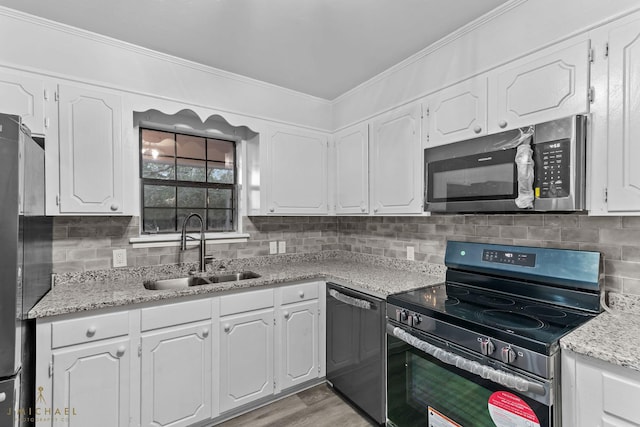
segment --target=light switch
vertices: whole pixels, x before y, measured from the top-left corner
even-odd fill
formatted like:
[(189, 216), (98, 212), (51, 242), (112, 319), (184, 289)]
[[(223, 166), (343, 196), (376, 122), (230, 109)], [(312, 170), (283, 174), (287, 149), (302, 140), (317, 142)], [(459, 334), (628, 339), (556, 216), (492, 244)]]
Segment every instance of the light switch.
[(113, 266), (114, 268), (121, 267), (126, 267), (127, 265), (127, 260), (126, 249), (116, 249), (114, 250), (113, 251)]
[(272, 254), (276, 254), (278, 253), (278, 249), (277, 242), (275, 241), (271, 241), (269, 244), (269, 253)]
[(286, 253), (286, 242), (284, 241), (279, 241), (278, 244), (278, 252), (279, 254), (283, 254)]

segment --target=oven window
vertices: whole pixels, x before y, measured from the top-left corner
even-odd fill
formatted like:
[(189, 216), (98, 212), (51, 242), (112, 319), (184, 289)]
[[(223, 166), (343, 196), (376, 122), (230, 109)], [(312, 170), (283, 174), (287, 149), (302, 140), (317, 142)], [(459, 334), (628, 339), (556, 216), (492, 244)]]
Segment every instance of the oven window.
[(399, 427), (429, 426), (434, 425), (473, 427), (496, 427), (490, 413), (490, 401), (503, 395), (510, 396), (522, 401), (537, 416), (538, 423), (532, 422), (530, 426), (550, 427), (549, 421), (551, 409), (545, 405), (527, 397), (520, 395), (515, 391), (441, 362), (389, 335), (388, 340), (387, 394), (388, 418), (393, 424)]
[(515, 198), (517, 190), (517, 180), (515, 160), (515, 149), (501, 151), (434, 162), (428, 164), (428, 193), (430, 202), (506, 199)]

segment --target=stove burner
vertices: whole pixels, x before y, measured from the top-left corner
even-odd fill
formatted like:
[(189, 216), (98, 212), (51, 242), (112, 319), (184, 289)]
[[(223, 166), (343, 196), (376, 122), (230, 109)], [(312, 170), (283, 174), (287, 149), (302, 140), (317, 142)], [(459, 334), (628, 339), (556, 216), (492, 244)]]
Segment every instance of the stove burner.
[(458, 287), (450, 286), (448, 285), (446, 288), (446, 292), (448, 296), (464, 296), (469, 294), (469, 290)]
[(562, 318), (567, 316), (567, 313), (561, 310), (552, 307), (538, 306), (533, 305), (524, 307), (524, 310), (531, 313), (531, 314), (543, 317), (556, 318)]
[(509, 330), (526, 330), (541, 329), (545, 324), (540, 320), (530, 315), (504, 310), (486, 310), (480, 313), (480, 318), (490, 326), (495, 326), (505, 328)]
[(461, 301), (457, 298), (449, 295), (445, 301), (445, 306), (451, 306), (458, 305), (460, 302)]
[(515, 301), (512, 299), (489, 295), (477, 295), (477, 301), (483, 304), (494, 306), (510, 306), (515, 304)]

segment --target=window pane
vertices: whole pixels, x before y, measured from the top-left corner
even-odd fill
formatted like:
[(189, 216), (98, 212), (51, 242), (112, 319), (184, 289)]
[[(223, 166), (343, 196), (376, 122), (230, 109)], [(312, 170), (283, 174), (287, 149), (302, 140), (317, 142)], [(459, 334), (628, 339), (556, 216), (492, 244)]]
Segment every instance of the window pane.
[(142, 177), (145, 178), (171, 180), (175, 179), (175, 166), (173, 158), (159, 157), (154, 159), (154, 158), (144, 155), (143, 157), (142, 172)]
[(208, 208), (222, 208), (229, 209), (233, 208), (233, 191), (230, 189), (208, 189)]
[(144, 185), (144, 207), (174, 207), (176, 199), (176, 187), (170, 186)]
[[(180, 231), (185, 218), (191, 213), (197, 213), (202, 217), (204, 221), (206, 221), (205, 216), (205, 209), (177, 209), (178, 225)], [(200, 222), (196, 217), (192, 217), (189, 221), (187, 228), (188, 231), (198, 231), (199, 233), (201, 227)]]
[(175, 224), (175, 209), (144, 209), (144, 215), (143, 230), (146, 232), (167, 232), (176, 231)]
[(176, 136), (177, 148), (177, 157), (185, 157), (206, 160), (206, 139), (194, 136), (186, 135), (180, 135), (180, 134)]
[(201, 161), (186, 159), (177, 159), (177, 180), (200, 182), (206, 182), (206, 173), (205, 162)]
[(209, 182), (234, 184), (234, 175), (233, 164), (230, 169), (226, 168), (225, 164), (217, 162), (208, 162), (208, 168), (207, 173)]
[(175, 145), (174, 134), (165, 132), (142, 129), (142, 154), (154, 158), (161, 156), (174, 157), (175, 155)]
[(229, 209), (209, 209), (208, 212), (207, 225), (209, 230), (216, 231), (234, 231), (233, 218), (233, 211)]
[(233, 142), (221, 140), (212, 139), (208, 139), (207, 150), (207, 159), (211, 161), (215, 161), (224, 163), (228, 166), (232, 168), (235, 161), (234, 156), (235, 158), (235, 145)]
[(178, 187), (177, 195), (178, 203), (178, 207), (183, 208), (206, 208), (206, 188)]

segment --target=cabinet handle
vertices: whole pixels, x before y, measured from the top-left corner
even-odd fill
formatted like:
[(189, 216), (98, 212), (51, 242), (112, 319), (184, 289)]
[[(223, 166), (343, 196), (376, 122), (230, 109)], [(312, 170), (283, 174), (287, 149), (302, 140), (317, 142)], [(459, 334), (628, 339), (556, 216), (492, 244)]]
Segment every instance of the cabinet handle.
[(97, 329), (95, 326), (91, 326), (87, 329), (86, 333), (87, 337), (93, 337), (97, 331)]
[(275, 210), (275, 209), (272, 205), (269, 209), (269, 212), (274, 212)]
[(304, 291), (299, 291), (299, 296), (300, 298), (304, 298), (305, 294), (304, 295)]
[(125, 353), (126, 349), (127, 348), (123, 345), (119, 347), (116, 352), (116, 355), (119, 357), (123, 356)]
[(1, 392), (3, 393), (0, 393), (0, 402), (4, 402), (6, 400), (6, 396), (7, 397), (5, 392)]
[(225, 324), (224, 327), (224, 331), (228, 333), (230, 330), (230, 326), (229, 324)]
[(119, 205), (114, 203), (114, 205), (113, 203), (110, 207), (110, 209), (113, 211), (117, 211), (119, 209)]
[(287, 311), (284, 312), (284, 317), (285, 319), (289, 319), (290, 315), (291, 314)]
[[(473, 129), (473, 131), (477, 134), (478, 134), (482, 131), (482, 127), (478, 125), (476, 125)], [(506, 124), (505, 125), (506, 127)]]
[(374, 213), (377, 213), (379, 209), (380, 208), (376, 207), (374, 209)]
[(364, 203), (363, 201), (360, 205), (360, 208), (362, 212), (365, 212), (366, 208), (365, 204)]
[(206, 338), (209, 334), (209, 330), (208, 328), (204, 328), (202, 331), (202, 336)]
[(507, 122), (506, 120), (502, 120), (498, 122), (498, 126), (501, 128), (505, 128), (507, 126)]

